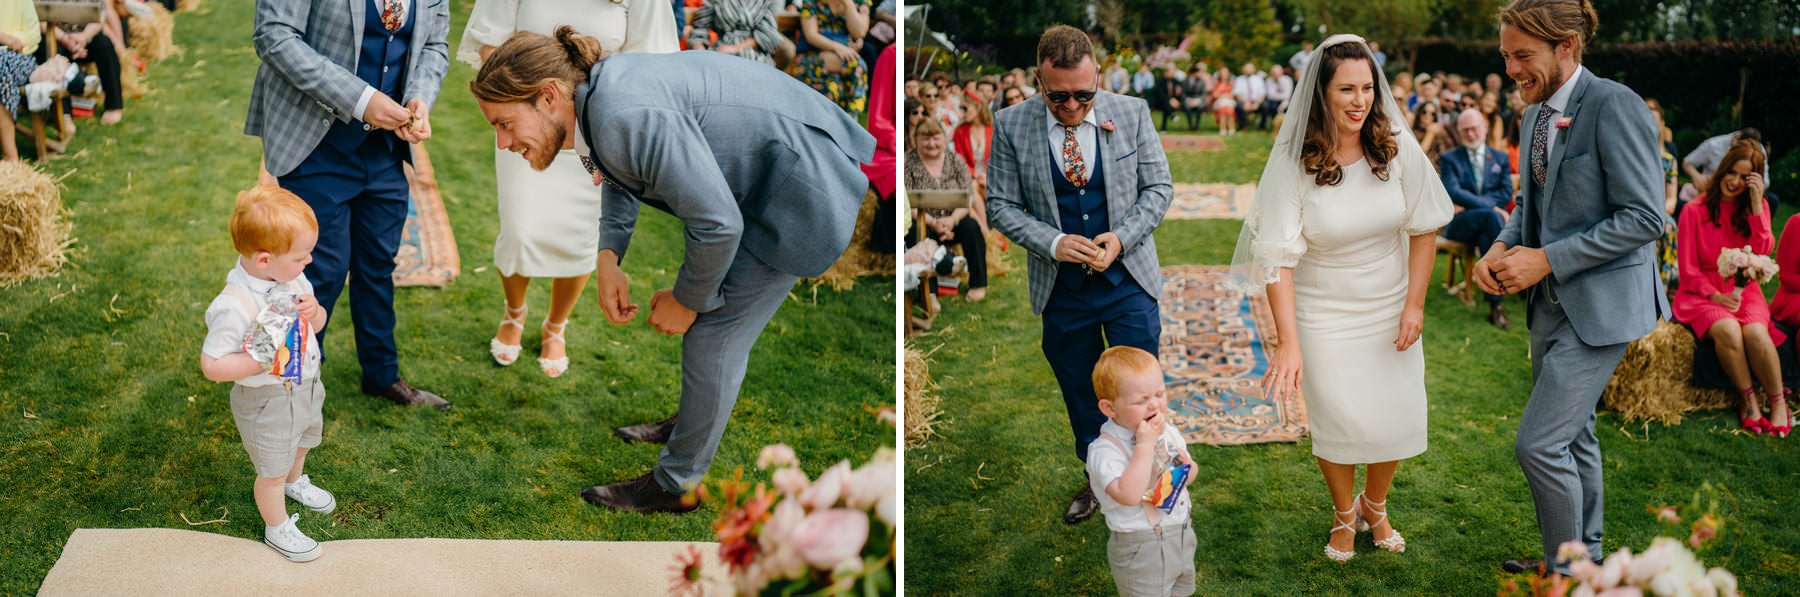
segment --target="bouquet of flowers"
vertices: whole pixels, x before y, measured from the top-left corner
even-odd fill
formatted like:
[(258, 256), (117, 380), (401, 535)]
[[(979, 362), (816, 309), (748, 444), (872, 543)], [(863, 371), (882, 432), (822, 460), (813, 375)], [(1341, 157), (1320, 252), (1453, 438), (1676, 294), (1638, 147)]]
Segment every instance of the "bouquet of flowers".
[(1545, 578), (1530, 572), (1503, 580), (1500, 595), (1606, 596), (1611, 595), (1682, 595), (1735, 597), (1739, 594), (1736, 576), (1722, 567), (1705, 568), (1693, 550), (1700, 550), (1718, 536), (1721, 525), (1716, 497), (1702, 507), (1702, 495), (1715, 491), (1710, 484), (1703, 484), (1691, 504), (1684, 508), (1672, 506), (1652, 506), (1648, 508), (1663, 524), (1681, 527), (1683, 509), (1695, 513), (1686, 542), (1667, 536), (1655, 537), (1648, 548), (1634, 555), (1629, 548), (1623, 548), (1606, 557), (1603, 564), (1592, 561), (1586, 546), (1579, 540), (1567, 542), (1559, 549), (1558, 557), (1570, 562), (1570, 576), (1555, 575)]
[[(745, 481), (743, 470), (710, 488), (702, 484), (694, 493), (697, 499), (717, 503), (723, 512), (713, 526), (719, 542), (719, 559), (725, 564), (731, 585), (741, 594), (799, 595), (893, 595), (895, 591), (895, 546), (898, 515), (898, 469), (893, 449), (881, 446), (859, 469), (842, 460), (824, 471), (813, 481), (800, 468), (795, 450), (781, 443), (763, 447), (756, 464), (759, 469), (772, 471), (770, 484)], [(693, 548), (674, 565), (671, 594), (703, 594), (708, 584), (700, 552)], [(876, 414), (883, 422), (893, 423), (892, 407), (884, 407)]]
[(1720, 251), (1717, 263), (1717, 269), (1721, 276), (1731, 281), (1734, 286), (1733, 295), (1740, 297), (1744, 287), (1752, 281), (1762, 283), (1773, 279), (1779, 272), (1779, 266), (1770, 258), (1755, 252), (1748, 246), (1741, 248), (1726, 248)]

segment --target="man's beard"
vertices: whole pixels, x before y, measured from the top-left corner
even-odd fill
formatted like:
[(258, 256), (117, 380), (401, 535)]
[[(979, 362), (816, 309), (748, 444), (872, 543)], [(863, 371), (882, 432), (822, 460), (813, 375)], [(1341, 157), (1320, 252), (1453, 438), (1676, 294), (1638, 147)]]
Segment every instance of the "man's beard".
[(1564, 78), (1564, 73), (1561, 69), (1559, 64), (1555, 64), (1545, 78), (1539, 81), (1536, 97), (1532, 98), (1524, 98), (1527, 104), (1546, 102), (1558, 89)]
[(532, 147), (532, 152), (529, 158), (529, 164), (535, 170), (544, 171), (553, 163), (568, 139), (568, 130), (565, 125), (552, 119), (546, 119), (551, 120), (550, 127), (551, 135), (543, 147)]

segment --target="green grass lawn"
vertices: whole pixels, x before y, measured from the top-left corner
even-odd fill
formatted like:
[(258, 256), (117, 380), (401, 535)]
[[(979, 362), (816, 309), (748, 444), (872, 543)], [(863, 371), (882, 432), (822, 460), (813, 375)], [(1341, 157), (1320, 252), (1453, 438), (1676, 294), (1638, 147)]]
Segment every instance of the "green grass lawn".
[[(1466, 307), (1440, 290), (1441, 265), (1427, 303), (1425, 342), (1431, 447), (1400, 467), (1389, 506), (1395, 526), (1409, 538), (1405, 554), (1376, 551), (1366, 533), (1357, 538), (1358, 557), (1342, 566), (1321, 554), (1333, 514), (1308, 442), (1227, 447), (1190, 446), (1201, 472), (1193, 489), (1199, 595), (1481, 595), (1495, 592), (1501, 560), (1537, 554), (1538, 538), (1530, 493), (1511, 452), (1519, 417), (1531, 387), (1523, 301), (1508, 300), (1514, 328), (1505, 333), (1485, 323), (1485, 305)], [(913, 347), (931, 355), (930, 371), (943, 404), (935, 439), (906, 453), (908, 588), (916, 592), (1106, 594), (1115, 590), (1104, 555), (1108, 532), (1099, 517), (1070, 528), (1060, 522), (1061, 513), (1083, 480), (1079, 461), (1073, 458), (1061, 395), (1040, 351), (1040, 320), (1031, 314), (1021, 258), (1018, 273), (995, 281), (985, 303), (950, 301), (934, 332), (912, 340)], [(1641, 551), (1661, 528), (1644, 508), (1652, 504), (1685, 504), (1704, 481), (1723, 486), (1723, 537), (1701, 556), (1738, 574), (1746, 594), (1793, 594), (1800, 579), (1800, 528), (1792, 523), (1800, 482), (1799, 441), (1739, 433), (1734, 413), (1698, 412), (1676, 427), (1628, 422), (1603, 410), (1598, 424), (1607, 474), (1607, 548)], [(1239, 226), (1237, 221), (1165, 221), (1156, 233), (1162, 265), (1229, 263)], [(1230, 139), (1228, 153), (1177, 153), (1169, 157), (1178, 181), (1254, 182), (1268, 149), (1268, 136), (1249, 133)], [(1189, 179), (1183, 172), (1218, 173)], [(1777, 213), (1778, 226), (1792, 210)]]
[[(0, 290), (0, 548), (0, 594), (34, 593), (74, 528), (186, 527), (255, 540), (263, 530), (249, 492), (253, 473), (227, 410), (229, 386), (206, 381), (198, 371), (205, 310), (235, 258), (225, 226), (236, 192), (256, 182), (260, 142), (241, 133), (256, 60), (250, 41), (253, 3), (216, 1), (178, 16), (176, 39), (186, 54), (154, 65), (144, 77), (152, 92), (128, 105), (124, 125), (105, 128), (85, 119), (71, 154), (42, 167), (64, 183), (63, 195), (78, 240), (62, 275)], [(400, 408), (359, 393), (348, 308), (340, 309), (327, 343), (325, 442), (308, 460), (308, 473), (339, 497), (338, 513), (302, 516), (301, 528), (319, 540), (420, 537), (712, 541), (713, 507), (689, 516), (621, 514), (589, 506), (576, 495), (586, 485), (627, 479), (650, 470), (659, 447), (625, 444), (608, 434), (613, 426), (656, 420), (675, 411), (679, 387), (679, 339), (662, 337), (638, 321), (625, 327), (605, 324), (590, 287), (568, 330), (571, 371), (549, 380), (535, 367), (536, 325), (548, 308), (548, 284), (533, 285), (531, 325), (519, 365), (499, 369), (486, 352), (504, 303), (490, 255), (496, 228), (491, 133), (466, 89), (473, 70), (454, 62), (433, 114), (435, 138), (428, 143), (463, 260), (462, 278), (446, 289), (401, 289), (396, 296), (403, 375), (455, 402), (452, 412)], [(712, 470), (715, 477), (753, 464), (761, 445), (777, 442), (792, 444), (813, 476), (841, 458), (860, 463), (896, 436), (863, 407), (893, 403), (895, 358), (892, 283), (867, 277), (850, 292), (798, 285), (753, 352), (738, 406)], [(635, 299), (645, 306), (652, 290), (672, 284), (683, 252), (677, 220), (646, 210), (626, 265)], [(460, 2), (450, 40), (459, 40), (467, 5)]]

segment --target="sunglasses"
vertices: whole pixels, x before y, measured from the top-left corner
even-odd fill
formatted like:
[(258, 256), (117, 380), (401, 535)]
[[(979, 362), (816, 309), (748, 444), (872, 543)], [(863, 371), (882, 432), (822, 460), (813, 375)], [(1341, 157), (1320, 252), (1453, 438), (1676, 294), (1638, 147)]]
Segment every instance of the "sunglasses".
[(923, 94), (922, 97), (929, 99), (935, 99), (940, 96), (934, 92), (929, 94)]
[(1081, 104), (1086, 104), (1092, 102), (1096, 96), (1097, 92), (1093, 90), (1083, 90), (1074, 92), (1060, 91), (1045, 92), (1045, 95), (1049, 101), (1055, 104), (1061, 104), (1066, 102), (1072, 98)]

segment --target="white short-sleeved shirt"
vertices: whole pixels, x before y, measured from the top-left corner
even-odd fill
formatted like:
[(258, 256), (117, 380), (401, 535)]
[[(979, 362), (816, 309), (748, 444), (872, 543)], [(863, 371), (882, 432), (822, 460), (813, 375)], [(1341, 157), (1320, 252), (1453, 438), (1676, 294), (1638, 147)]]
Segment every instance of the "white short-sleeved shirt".
[[(1151, 529), (1143, 504), (1125, 505), (1113, 499), (1106, 491), (1106, 487), (1123, 474), (1129, 463), (1131, 455), (1104, 437), (1095, 439), (1089, 446), (1086, 468), (1093, 490), (1109, 529), (1115, 531), (1138, 531)], [(1178, 453), (1187, 461), (1193, 461), (1184, 440), (1175, 426), (1165, 424), (1163, 435), (1158, 441), (1157, 447), (1161, 452), (1171, 455)], [(1191, 508), (1190, 491), (1185, 487), (1180, 493), (1174, 509), (1163, 517), (1160, 524), (1165, 527), (1178, 526), (1188, 522)], [(1135, 433), (1109, 420), (1101, 426), (1100, 433), (1119, 439), (1128, 451), (1135, 446)], [(1187, 488), (1194, 486), (1191, 480)]]
[[(235, 353), (244, 353), (244, 342), (252, 328), (253, 316), (245, 313), (245, 306), (237, 295), (223, 290), (209, 305), (205, 313), (208, 330), (202, 349), (203, 354), (216, 359)], [(282, 283), (250, 276), (238, 261), (227, 275), (226, 283), (238, 285), (248, 290), (258, 314), (268, 308), (272, 297), (285, 293), (300, 296), (314, 295), (314, 288), (303, 275), (288, 282)], [(316, 379), (320, 371), (320, 354), (315, 333), (309, 328), (304, 335), (306, 343), (302, 374), (305, 379)], [(244, 387), (261, 387), (283, 383), (282, 378), (266, 373), (261, 373), (236, 381)]]

